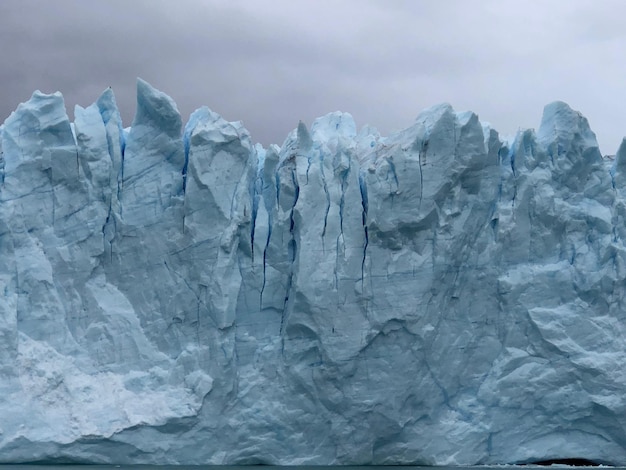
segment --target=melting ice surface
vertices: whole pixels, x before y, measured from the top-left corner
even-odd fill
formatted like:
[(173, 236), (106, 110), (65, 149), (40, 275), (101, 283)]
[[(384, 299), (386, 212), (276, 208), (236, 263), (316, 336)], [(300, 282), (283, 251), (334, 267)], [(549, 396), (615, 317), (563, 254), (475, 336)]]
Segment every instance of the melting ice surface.
[(241, 124), (228, 122), (207, 108), (197, 110), (184, 127), (173, 100), (139, 80), (136, 117), (126, 134), (110, 89), (88, 108), (76, 107), (74, 124), (69, 122), (61, 95), (36, 93), (3, 123), (0, 142), (0, 461), (217, 464), (494, 464), (582, 458), (601, 463), (626, 464), (626, 140), (613, 161), (603, 160), (586, 119), (562, 102), (547, 105), (539, 131), (524, 130), (508, 143), (472, 113), (457, 113), (447, 104), (424, 111), (410, 128), (383, 139), (372, 127), (357, 131), (350, 114), (332, 113), (315, 121), (309, 130), (301, 123), (280, 146), (255, 146)]

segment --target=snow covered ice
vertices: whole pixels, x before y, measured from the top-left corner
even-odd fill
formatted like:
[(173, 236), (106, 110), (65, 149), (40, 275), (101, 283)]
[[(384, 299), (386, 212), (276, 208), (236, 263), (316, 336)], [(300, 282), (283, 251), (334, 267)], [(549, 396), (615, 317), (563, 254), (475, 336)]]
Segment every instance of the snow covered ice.
[(408, 129), (384, 138), (371, 126), (358, 130), (350, 115), (336, 112), (316, 120), (309, 129), (301, 122), (280, 147), (256, 145), (240, 122), (228, 122), (206, 107), (194, 112), (185, 126), (173, 100), (139, 79), (137, 87), (137, 113), (129, 131), (124, 130), (112, 91), (107, 89), (93, 105), (75, 110), (75, 123), (69, 121), (61, 94), (35, 93), (0, 126), (0, 462), (44, 461), (175, 464), (495, 464), (579, 458), (606, 464), (626, 464), (626, 139), (613, 160), (603, 159), (587, 120), (562, 102), (547, 105), (539, 130), (522, 130), (509, 142), (471, 113), (457, 113), (447, 104), (425, 110)]

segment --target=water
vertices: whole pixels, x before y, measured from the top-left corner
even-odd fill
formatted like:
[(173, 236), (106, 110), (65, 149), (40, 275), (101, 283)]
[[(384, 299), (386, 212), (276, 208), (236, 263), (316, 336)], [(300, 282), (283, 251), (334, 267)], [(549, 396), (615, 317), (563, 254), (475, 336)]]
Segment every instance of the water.
[[(244, 466), (182, 465), (88, 465), (73, 464), (69, 465), (55, 464), (0, 464), (0, 470), (253, 470), (253, 466), (260, 470), (389, 470), (393, 469), (398, 470), (505, 470), (513, 469), (526, 470), (567, 469), (573, 470), (584, 469), (597, 469), (597, 466), (571, 466), (560, 464), (554, 464), (549, 466), (529, 465), (498, 465), (476, 466), (442, 466), (438, 467), (426, 466), (312, 466), (308, 465), (302, 466), (284, 466), (258, 465)], [(599, 468), (608, 468), (618, 470), (626, 470), (626, 467), (603, 467)]]

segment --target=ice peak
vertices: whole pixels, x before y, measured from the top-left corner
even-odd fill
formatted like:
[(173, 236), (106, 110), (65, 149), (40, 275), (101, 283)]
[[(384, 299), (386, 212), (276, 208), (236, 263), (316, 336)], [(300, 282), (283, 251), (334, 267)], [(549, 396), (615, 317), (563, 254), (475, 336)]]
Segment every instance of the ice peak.
[(579, 112), (574, 110), (567, 104), (561, 101), (555, 101), (545, 106), (540, 126), (537, 135), (538, 142), (542, 145), (553, 159), (556, 159), (562, 155), (567, 154), (574, 146), (586, 149), (596, 149), (597, 151), (593, 153), (593, 158), (601, 158), (598, 148), (596, 137), (590, 127), (587, 119)]
[(313, 139), (320, 142), (327, 141), (341, 137), (353, 139), (356, 135), (356, 124), (351, 114), (338, 111), (336, 111), (316, 119), (311, 126), (311, 134)]
[(300, 121), (297, 128), (297, 139), (299, 144), (299, 148), (303, 151), (309, 150), (312, 145), (312, 141), (311, 136), (305, 124), (301, 121)]
[(138, 77), (137, 82), (137, 108), (135, 117), (133, 121), (132, 127), (144, 125), (160, 129), (160, 131), (172, 137), (180, 137), (182, 129), (182, 122), (180, 114), (173, 99), (166, 94), (154, 88), (147, 82)]
[(624, 138), (616, 154), (612, 169), (612, 173), (614, 178), (614, 185), (621, 187), (626, 186), (626, 138)]
[(455, 118), (455, 113), (453, 107), (448, 103), (442, 103), (428, 108), (419, 113), (416, 119), (416, 122), (424, 126), (426, 134), (430, 134), (438, 123), (446, 123), (449, 125)]

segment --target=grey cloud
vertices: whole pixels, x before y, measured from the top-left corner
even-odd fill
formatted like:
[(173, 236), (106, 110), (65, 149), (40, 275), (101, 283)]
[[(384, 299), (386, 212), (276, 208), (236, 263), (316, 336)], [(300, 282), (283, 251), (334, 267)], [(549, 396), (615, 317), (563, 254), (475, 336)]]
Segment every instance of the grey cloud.
[(310, 123), (316, 116), (339, 109), (353, 113), (358, 124), (371, 123), (385, 133), (409, 125), (421, 109), (446, 100), (459, 110), (472, 109), (504, 133), (538, 125), (543, 105), (558, 98), (566, 101), (589, 117), (605, 152), (613, 152), (626, 130), (618, 120), (625, 92), (619, 80), (626, 72), (626, 65), (618, 57), (626, 44), (619, 22), (626, 12), (626, 3), (616, 0), (590, 3), (582, 0), (485, 1), (353, 0), (260, 0), (256, 1), (182, 0), (178, 2), (151, 0), (88, 2), (77, 0), (38, 1), (30, 0), (5, 0), (0, 3), (0, 80), (4, 88), (0, 97), (0, 115), (6, 116), (35, 89), (63, 91), (71, 115), (73, 104), (89, 105), (106, 86), (113, 86), (126, 124), (130, 124), (135, 105), (134, 80), (138, 75), (174, 97), (184, 117), (204, 103), (231, 120), (243, 120), (255, 139), (265, 144), (281, 141), (300, 119)]

